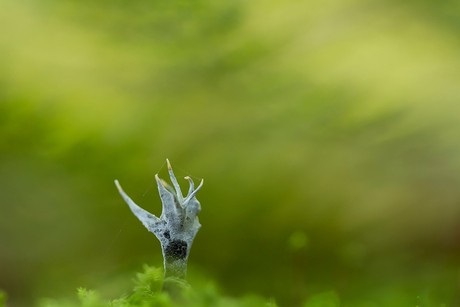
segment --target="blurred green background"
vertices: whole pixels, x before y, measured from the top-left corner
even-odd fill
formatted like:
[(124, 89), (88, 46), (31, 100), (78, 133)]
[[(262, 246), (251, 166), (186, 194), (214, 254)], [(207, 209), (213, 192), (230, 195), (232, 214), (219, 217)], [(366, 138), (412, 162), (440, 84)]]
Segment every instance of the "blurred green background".
[(169, 158), (178, 177), (189, 175), (206, 180), (198, 198), (202, 204), (201, 227), (190, 254), (189, 280), (200, 274), (217, 282), (226, 294), (236, 296), (254, 292), (276, 300), (281, 306), (297, 306), (313, 294), (334, 290), (344, 306), (459, 306), (460, 221), (460, 1), (291, 0), (283, 1), (149, 0), (1, 0), (0, 5), (0, 288), (8, 291), (10, 307), (31, 306), (38, 298), (74, 296), (76, 287), (102, 288), (106, 297), (118, 296), (133, 274), (144, 263), (162, 266), (160, 244), (129, 211), (112, 182), (117, 178), (136, 204), (159, 216), (162, 207), (154, 181), (155, 172), (167, 180), (165, 158)]

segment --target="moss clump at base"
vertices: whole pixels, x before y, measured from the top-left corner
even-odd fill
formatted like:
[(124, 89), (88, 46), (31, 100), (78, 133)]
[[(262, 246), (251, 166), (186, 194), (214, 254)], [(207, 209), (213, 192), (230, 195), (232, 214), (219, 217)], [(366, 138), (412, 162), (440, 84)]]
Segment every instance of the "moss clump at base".
[[(209, 307), (213, 306), (224, 307), (276, 307), (275, 303), (261, 297), (252, 295), (239, 298), (226, 297), (219, 294), (211, 283), (198, 289), (192, 289), (184, 279), (170, 278), (163, 279), (163, 270), (157, 268), (144, 265), (144, 271), (136, 274), (133, 291), (130, 295), (122, 295), (119, 299), (108, 300), (101, 298), (98, 291), (81, 288), (77, 289), (77, 294), (80, 302), (60, 302), (53, 300), (43, 300), (39, 307), (147, 307), (173, 307), (186, 306), (195, 307), (204, 306)], [(161, 291), (162, 288), (168, 288), (168, 292)]]

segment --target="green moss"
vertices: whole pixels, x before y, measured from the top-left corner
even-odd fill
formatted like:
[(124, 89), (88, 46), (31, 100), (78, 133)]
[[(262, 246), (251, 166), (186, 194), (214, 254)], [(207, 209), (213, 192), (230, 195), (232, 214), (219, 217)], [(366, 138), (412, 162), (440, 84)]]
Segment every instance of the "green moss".
[(5, 305), (7, 297), (6, 293), (4, 291), (0, 290), (0, 307), (4, 307), (7, 305)]
[[(209, 307), (213, 306), (220, 307), (277, 307), (276, 303), (255, 295), (247, 296), (238, 299), (224, 296), (218, 293), (213, 285), (208, 283), (196, 289), (192, 289), (190, 285), (182, 279), (168, 278), (163, 281), (163, 271), (157, 268), (144, 265), (144, 271), (136, 274), (133, 290), (130, 295), (122, 295), (119, 299), (108, 300), (101, 298), (97, 290), (89, 290), (85, 288), (78, 288), (77, 293), (80, 302), (58, 302), (54, 300), (43, 300), (39, 307), (147, 307), (153, 306), (163, 307), (187, 306), (194, 307)], [(167, 293), (161, 291), (163, 284), (164, 283), (175, 290)]]
[(311, 297), (305, 302), (304, 307), (339, 307), (340, 305), (340, 301), (337, 295), (334, 291), (328, 291), (330, 292), (325, 292), (315, 295)]

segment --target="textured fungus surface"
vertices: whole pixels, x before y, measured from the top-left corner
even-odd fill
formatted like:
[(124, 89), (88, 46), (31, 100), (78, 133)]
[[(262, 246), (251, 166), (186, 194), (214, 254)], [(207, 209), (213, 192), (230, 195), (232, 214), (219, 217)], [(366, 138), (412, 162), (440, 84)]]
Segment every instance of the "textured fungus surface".
[(174, 260), (185, 259), (187, 255), (187, 244), (185, 241), (179, 240), (174, 240), (169, 243), (166, 248), (164, 253), (166, 258), (172, 260)]
[(123, 190), (117, 180), (114, 180), (119, 192), (129, 206), (131, 210), (147, 229), (156, 235), (161, 244), (164, 259), (165, 273), (165, 277), (170, 277), (185, 278), (187, 260), (191, 246), (196, 235), (201, 226), (197, 216), (201, 209), (200, 204), (196, 198), (196, 194), (203, 185), (203, 179), (198, 187), (194, 190), (194, 181), (189, 177), (184, 177), (189, 181), (190, 187), (186, 197), (183, 196), (179, 185), (175, 177), (168, 159), (167, 161), (169, 174), (174, 188), (169, 185), (156, 174), (155, 176), (162, 204), (162, 214), (159, 218), (143, 209), (134, 203), (131, 199)]

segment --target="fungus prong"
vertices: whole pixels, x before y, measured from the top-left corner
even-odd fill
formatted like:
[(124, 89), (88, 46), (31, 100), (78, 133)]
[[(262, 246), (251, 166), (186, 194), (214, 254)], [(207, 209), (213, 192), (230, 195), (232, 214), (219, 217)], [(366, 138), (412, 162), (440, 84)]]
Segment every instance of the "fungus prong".
[(193, 198), (201, 188), (203, 186), (204, 180), (205, 179), (202, 179), (199, 186), (192, 192), (190, 193), (184, 201), (185, 202), (187, 202)]
[(115, 184), (120, 194), (128, 205), (133, 213), (135, 214), (145, 227), (149, 228), (150, 224), (154, 223), (158, 223), (160, 220), (159, 218), (143, 209), (133, 202), (131, 198), (124, 192), (121, 186), (118, 181), (119, 180), (115, 180)]
[(184, 179), (188, 180), (190, 185), (188, 193), (186, 198), (188, 198), (189, 195), (193, 192), (194, 188), (194, 183), (192, 179), (188, 176), (184, 177)]
[(166, 159), (169, 173), (171, 181), (176, 191), (175, 193), (180, 201), (183, 201), (183, 197), (180, 186), (177, 181), (177, 179), (176, 179), (170, 163), (169, 160), (170, 159)]

